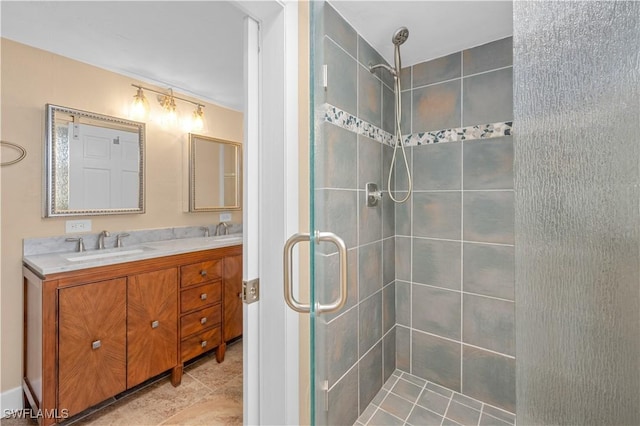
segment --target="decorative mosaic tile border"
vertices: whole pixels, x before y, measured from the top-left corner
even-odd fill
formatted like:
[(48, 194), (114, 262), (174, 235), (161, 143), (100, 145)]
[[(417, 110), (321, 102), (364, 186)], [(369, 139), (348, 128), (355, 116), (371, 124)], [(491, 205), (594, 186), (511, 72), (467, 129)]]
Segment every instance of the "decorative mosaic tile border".
[[(513, 122), (499, 122), (496, 123), (477, 125), (459, 128), (448, 129), (428, 132), (421, 132), (403, 136), (403, 143), (407, 146), (415, 146), (438, 143), (449, 142), (468, 141), (480, 139), (485, 139), (512, 135), (513, 131)], [(324, 121), (328, 122), (358, 134), (368, 137), (386, 145), (393, 146), (393, 135), (375, 126), (332, 105), (325, 104), (324, 113)]]

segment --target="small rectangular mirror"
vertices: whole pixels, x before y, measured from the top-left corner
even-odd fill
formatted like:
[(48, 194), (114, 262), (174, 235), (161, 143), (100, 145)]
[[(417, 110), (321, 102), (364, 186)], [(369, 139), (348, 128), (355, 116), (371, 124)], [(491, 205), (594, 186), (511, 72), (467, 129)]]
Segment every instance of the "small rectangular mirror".
[(46, 126), (45, 185), (46, 195), (45, 217), (62, 216), (144, 213), (144, 158), (145, 124), (119, 118), (55, 105), (47, 104)]
[(190, 133), (189, 154), (189, 190), (190, 196), (189, 211), (193, 212), (231, 210), (241, 210), (241, 205), (241, 151), (242, 147), (240, 143), (222, 140)]

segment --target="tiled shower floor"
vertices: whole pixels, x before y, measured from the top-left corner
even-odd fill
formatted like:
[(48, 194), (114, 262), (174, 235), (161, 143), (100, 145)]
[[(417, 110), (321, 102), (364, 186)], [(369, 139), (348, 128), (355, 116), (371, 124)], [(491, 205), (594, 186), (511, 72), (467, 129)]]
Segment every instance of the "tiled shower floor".
[(435, 384), (398, 370), (396, 370), (356, 422), (355, 426), (392, 425), (411, 425), (416, 426), (447, 425), (502, 426), (515, 425), (515, 415)]

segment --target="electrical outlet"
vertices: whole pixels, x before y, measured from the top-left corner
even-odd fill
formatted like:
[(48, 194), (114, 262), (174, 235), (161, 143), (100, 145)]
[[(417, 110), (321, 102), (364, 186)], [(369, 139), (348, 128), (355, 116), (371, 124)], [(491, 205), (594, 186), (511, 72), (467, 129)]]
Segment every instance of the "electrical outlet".
[(92, 228), (92, 224), (91, 220), (67, 220), (65, 228), (67, 233), (81, 233), (90, 232)]
[(232, 217), (231, 213), (220, 213), (219, 218), (221, 222), (226, 222), (231, 221)]

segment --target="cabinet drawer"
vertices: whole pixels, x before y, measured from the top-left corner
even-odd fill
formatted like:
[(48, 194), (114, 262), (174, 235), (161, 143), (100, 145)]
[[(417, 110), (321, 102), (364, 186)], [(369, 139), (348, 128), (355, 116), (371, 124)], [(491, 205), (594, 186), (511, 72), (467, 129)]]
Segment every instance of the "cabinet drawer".
[(181, 319), (181, 336), (185, 337), (220, 324), (221, 322), (221, 305), (219, 304), (212, 307), (206, 308), (184, 316)]
[(221, 293), (222, 286), (221, 280), (217, 282), (210, 283), (187, 289), (181, 292), (181, 312), (184, 313), (212, 305), (221, 301)]
[(203, 353), (216, 347), (221, 343), (221, 327), (216, 327), (183, 340), (181, 344), (182, 363)]
[(222, 275), (222, 260), (211, 260), (189, 265), (181, 266), (181, 286), (183, 287), (203, 283), (209, 281), (220, 279)]

